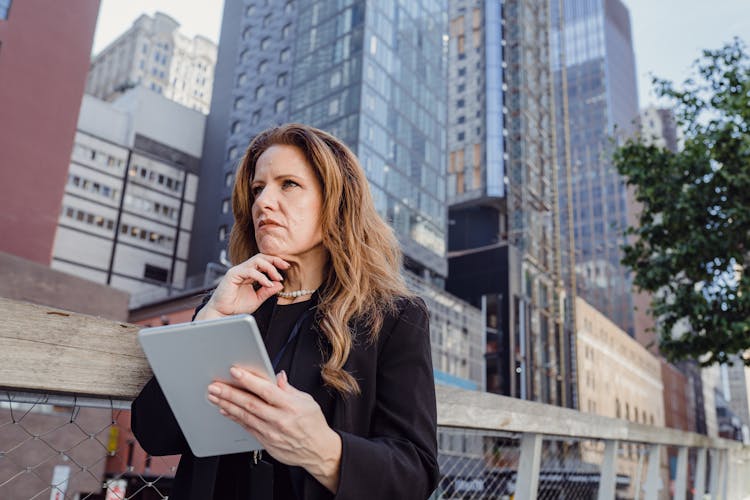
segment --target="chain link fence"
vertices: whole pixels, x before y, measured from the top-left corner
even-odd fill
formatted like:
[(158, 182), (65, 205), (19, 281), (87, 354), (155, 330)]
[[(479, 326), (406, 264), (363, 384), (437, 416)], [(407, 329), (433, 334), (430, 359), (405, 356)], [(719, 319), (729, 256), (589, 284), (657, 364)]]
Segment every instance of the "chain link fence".
[(167, 499), (178, 457), (149, 457), (137, 445), (129, 430), (128, 403), (37, 394), (2, 392), (0, 396), (0, 500), (48, 499), (53, 500), (131, 500)]
[[(439, 428), (439, 459), (442, 477), (439, 487), (433, 495), (433, 499), (490, 499), (509, 500), (514, 498), (520, 455), (520, 434), (452, 428)], [(545, 437), (542, 443), (537, 495), (537, 499), (597, 499), (600, 475), (600, 468), (604, 446), (602, 441), (581, 440), (565, 438)], [(630, 486), (630, 477), (618, 473), (617, 481), (618, 495)]]
[[(128, 402), (0, 391), (0, 500), (38, 499), (65, 500), (162, 500), (168, 498), (179, 457), (150, 457), (139, 447), (130, 430), (129, 406)], [(431, 499), (514, 499), (521, 455), (521, 434), (496, 431), (482, 431), (450, 427), (438, 427), (438, 439), (441, 480)], [(597, 499), (605, 447), (605, 441), (544, 436), (541, 446), (537, 494), (539, 499)], [(615, 499), (643, 499), (648, 473), (649, 454), (656, 448), (647, 443), (621, 442), (617, 448)], [(659, 498), (670, 498), (673, 493), (669, 470), (674, 468), (674, 449), (663, 447), (659, 449)], [(690, 450), (688, 464), (691, 485), (696, 461), (696, 451)]]

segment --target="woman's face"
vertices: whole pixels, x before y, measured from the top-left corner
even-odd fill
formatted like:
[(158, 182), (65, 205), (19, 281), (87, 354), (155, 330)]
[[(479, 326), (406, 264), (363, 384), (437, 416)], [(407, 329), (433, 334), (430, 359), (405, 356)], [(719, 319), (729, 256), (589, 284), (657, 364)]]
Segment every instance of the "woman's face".
[(254, 198), (252, 213), (256, 241), (259, 252), (284, 258), (302, 256), (312, 250), (318, 250), (322, 243), (322, 233), (321, 220), (323, 201), (322, 187), (313, 169), (299, 148), (287, 145), (273, 145), (261, 154), (257, 161), (251, 188)]

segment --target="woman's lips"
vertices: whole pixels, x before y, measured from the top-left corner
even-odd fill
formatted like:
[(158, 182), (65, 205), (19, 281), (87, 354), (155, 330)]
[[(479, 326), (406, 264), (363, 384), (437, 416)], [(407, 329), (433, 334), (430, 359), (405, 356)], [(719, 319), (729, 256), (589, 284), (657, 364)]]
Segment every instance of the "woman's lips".
[(279, 224), (274, 222), (265, 222), (260, 225), (259, 224), (258, 231), (260, 231), (266, 229), (278, 228), (283, 227)]

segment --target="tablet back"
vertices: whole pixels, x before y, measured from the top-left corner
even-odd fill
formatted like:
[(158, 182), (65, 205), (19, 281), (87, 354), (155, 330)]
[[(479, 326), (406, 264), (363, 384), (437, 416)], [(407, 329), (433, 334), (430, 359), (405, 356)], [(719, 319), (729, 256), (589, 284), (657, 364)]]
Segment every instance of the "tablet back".
[[(234, 364), (253, 369), (256, 373), (264, 373), (274, 381), (274, 373), (257, 326), (252, 316), (245, 314), (225, 318), (142, 329), (137, 336), (159, 384), (194, 455), (200, 457), (236, 453), (262, 449), (260, 443), (248, 432), (238, 424), (220, 414), (217, 407), (207, 400), (207, 386), (215, 380), (232, 381), (229, 369)], [(152, 424), (158, 427), (159, 421)]]

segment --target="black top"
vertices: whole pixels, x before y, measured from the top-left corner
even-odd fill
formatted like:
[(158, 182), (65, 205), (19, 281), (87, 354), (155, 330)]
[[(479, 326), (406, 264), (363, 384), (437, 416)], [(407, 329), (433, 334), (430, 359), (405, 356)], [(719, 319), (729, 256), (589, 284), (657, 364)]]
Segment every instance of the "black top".
[[(321, 361), (329, 359), (332, 346), (319, 331), (320, 316), (304, 320), (292, 351), (294, 359), (288, 372), (291, 385), (308, 394), (320, 405), (328, 423), (343, 441), (337, 492), (335, 496), (307, 473), (303, 475), (301, 500), (418, 500), (428, 498), (438, 482), (435, 390), (431, 357), (428, 311), (423, 301), (415, 297), (398, 297), (394, 309), (386, 312), (382, 325), (376, 333), (364, 322), (357, 320), (350, 321), (352, 346), (343, 368), (357, 379), (361, 393), (344, 397), (324, 384), (320, 370)], [(214, 487), (224, 483), (216, 478), (221, 457), (194, 457), (157, 381), (152, 377), (132, 404), (131, 423), (133, 432), (146, 452), (155, 456), (182, 454), (170, 496), (174, 500), (203, 500), (215, 498)], [(272, 337), (269, 327), (276, 300), (272, 296), (253, 313), (261, 331)], [(241, 488), (230, 493), (227, 498), (258, 499), (274, 498), (273, 491), (259, 491), (239, 484)], [(247, 474), (238, 475), (233, 485), (243, 476), (255, 485), (256, 467)], [(316, 292), (310, 300), (316, 304), (319, 300)], [(293, 477), (295, 468), (289, 468), (289, 472)]]
[[(302, 467), (291, 467), (277, 461), (264, 451), (262, 461), (271, 464), (272, 468), (257, 467), (256, 471), (262, 471), (255, 474), (250, 474), (253, 465), (251, 452), (220, 456), (219, 460), (213, 498), (219, 500), (246, 498), (251, 482), (262, 481), (270, 488), (271, 474), (272, 469), (273, 500), (299, 499), (304, 477), (308, 474)], [(272, 361), (282, 354), (273, 370), (278, 374), (282, 369), (288, 374), (293, 363), (297, 346), (301, 335), (309, 335), (313, 331), (301, 331), (291, 339), (290, 337), (297, 322), (304, 319), (304, 313), (315, 306), (309, 300), (285, 305), (275, 304), (267, 323), (263, 321), (257, 323), (269, 356)], [(333, 405), (333, 399), (329, 398), (322, 406), (323, 413), (329, 418)], [(258, 489), (260, 485), (254, 484), (251, 489)]]

